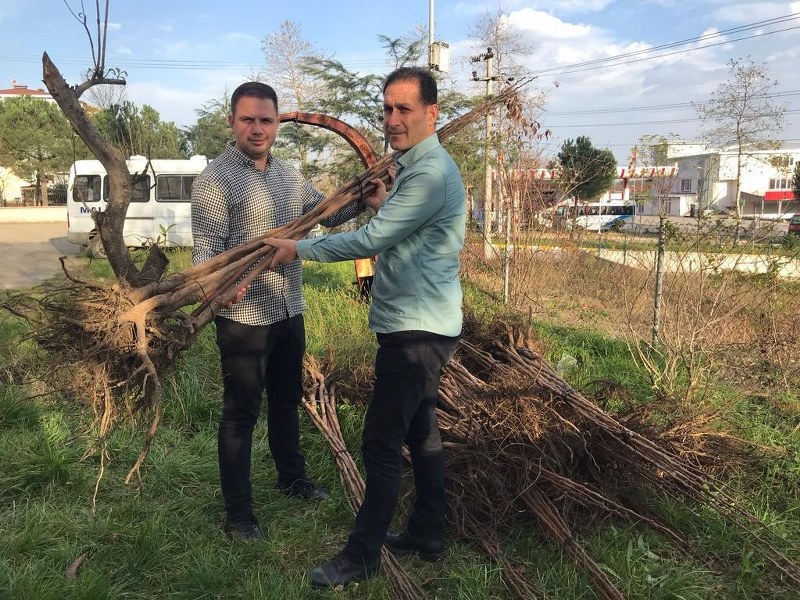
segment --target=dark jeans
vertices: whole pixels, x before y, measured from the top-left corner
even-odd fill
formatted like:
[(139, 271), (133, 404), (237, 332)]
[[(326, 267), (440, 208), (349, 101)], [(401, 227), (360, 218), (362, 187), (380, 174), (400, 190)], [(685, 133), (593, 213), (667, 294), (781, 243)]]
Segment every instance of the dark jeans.
[(421, 331), (406, 331), (377, 335), (379, 345), (375, 363), (375, 382), (372, 400), (366, 411), (362, 439), (362, 451), (366, 473), (366, 487), (364, 499), (355, 519), (355, 524), (344, 550), (345, 554), (355, 560), (371, 561), (378, 557), (398, 500), (403, 464), (402, 446), (404, 442), (409, 447), (415, 481), (416, 497), (407, 525), (408, 532), (421, 539), (435, 541), (442, 540), (446, 513), (444, 456), (435, 410), (442, 367), (455, 351), (459, 339)]
[(249, 516), (252, 511), (252, 491), (250, 479), (251, 455), (253, 431), (260, 412), (263, 391), (267, 391), (267, 427), (270, 450), (277, 469), (279, 482), (288, 483), (305, 477), (305, 462), (299, 446), (299, 406), (302, 396), (302, 363), (305, 351), (305, 333), (303, 316), (299, 315), (267, 326), (249, 326), (219, 316), (215, 320), (223, 377), (223, 405), (218, 434), (218, 446), (220, 479), (226, 512), (233, 518)]

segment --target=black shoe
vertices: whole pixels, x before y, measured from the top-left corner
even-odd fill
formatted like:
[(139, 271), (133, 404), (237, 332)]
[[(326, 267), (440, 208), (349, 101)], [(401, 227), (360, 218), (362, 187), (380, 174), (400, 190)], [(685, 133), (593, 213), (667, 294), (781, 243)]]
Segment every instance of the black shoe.
[(278, 489), (287, 495), (315, 501), (322, 501), (329, 498), (328, 492), (324, 489), (318, 486), (311, 481), (306, 479), (298, 479), (290, 483), (278, 482)]
[(232, 537), (253, 540), (263, 540), (265, 537), (258, 524), (256, 517), (252, 515), (248, 517), (226, 517), (223, 528), (226, 534)]
[(365, 580), (377, 574), (380, 569), (380, 558), (367, 562), (354, 560), (341, 553), (321, 565), (313, 569), (310, 574), (312, 586), (319, 588), (345, 586), (351, 583)]
[(421, 560), (432, 562), (440, 560), (445, 555), (446, 549), (443, 541), (430, 541), (417, 538), (413, 536), (405, 530), (398, 533), (388, 533), (385, 539), (385, 546), (395, 555), (417, 554)]

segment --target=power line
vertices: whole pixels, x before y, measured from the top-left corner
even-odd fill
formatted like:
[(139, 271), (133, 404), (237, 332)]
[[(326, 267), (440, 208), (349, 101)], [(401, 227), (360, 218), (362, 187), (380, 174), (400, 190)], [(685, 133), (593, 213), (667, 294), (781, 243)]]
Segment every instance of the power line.
[[(604, 109), (593, 109), (570, 111), (563, 111), (557, 112), (545, 111), (546, 116), (596, 115), (594, 114), (606, 114), (641, 111), (673, 109), (676, 108), (685, 108), (710, 104), (712, 100), (701, 102), (685, 102), (669, 104)], [(753, 98), (766, 99), (772, 99), (800, 95), (800, 90), (789, 90), (770, 94), (764, 94), (753, 96)]]
[[(621, 60), (659, 51), (705, 41), (734, 33), (739, 33), (768, 25), (772, 25), (800, 19), (800, 13), (792, 13), (782, 17), (756, 22), (717, 32), (655, 46), (654, 47), (607, 57), (544, 69), (533, 71), (529, 75), (541, 77), (545, 75), (577, 73), (602, 68), (625, 65), (664, 57), (679, 53), (678, 51), (660, 54), (630, 61)], [(799, 28), (797, 26), (779, 30), (764, 32), (731, 40), (724, 40), (720, 42), (681, 50), (680, 52), (687, 52), (778, 33)]]
[[(583, 128), (598, 127), (633, 126), (631, 125), (649, 125), (672, 124), (697, 122), (701, 120), (698, 118), (687, 118), (683, 119), (672, 119), (653, 121), (636, 121), (609, 123), (577, 124), (562, 125), (548, 124), (548, 127), (553, 129), (558, 128), (574, 128), (579, 127)], [(786, 114), (795, 114), (800, 113), (800, 110), (788, 110), (783, 113)]]
[[(728, 35), (752, 30), (761, 27), (788, 22), (800, 18), (800, 13), (793, 13), (783, 16), (743, 25), (721, 31), (658, 45), (651, 48), (551, 68), (532, 71), (530, 75), (537, 76), (570, 74), (605, 68), (609, 68), (662, 58), (681, 52), (687, 52), (755, 38), (800, 28), (797, 26), (760, 33), (731, 40), (724, 40), (720, 42), (631, 60), (623, 60), (664, 50), (706, 41)], [(244, 61), (157, 59), (113, 58), (121, 69), (141, 68), (159, 70), (208, 70), (235, 71), (259, 69), (262, 65), (260, 61), (256, 63)], [(40, 63), (41, 59), (39, 55), (5, 54), (0, 54), (0, 60), (10, 62)], [(58, 64), (86, 66), (86, 57), (59, 56)], [(348, 60), (348, 66), (378, 66), (387, 64), (386, 59), (372, 60)]]

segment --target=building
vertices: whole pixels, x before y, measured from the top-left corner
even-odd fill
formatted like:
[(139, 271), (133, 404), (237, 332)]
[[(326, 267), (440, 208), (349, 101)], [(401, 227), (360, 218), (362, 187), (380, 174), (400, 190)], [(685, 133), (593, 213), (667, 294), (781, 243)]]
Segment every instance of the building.
[(18, 84), (16, 80), (12, 80), (12, 87), (7, 89), (0, 89), (0, 100), (3, 100), (7, 98), (24, 97), (30, 97), (37, 98), (51, 102), (56, 102), (49, 93), (42, 89), (31, 89), (26, 85), (22, 84)]
[[(671, 195), (683, 199), (698, 211), (736, 214), (737, 153), (735, 149), (714, 149), (698, 143), (673, 143), (668, 145), (667, 158), (674, 161), (680, 172)], [(739, 179), (741, 191), (740, 206), (742, 216), (778, 219), (789, 219), (795, 213), (800, 213), (800, 202), (793, 197), (792, 182), (795, 165), (800, 159), (800, 146), (785, 145), (777, 150), (758, 150), (742, 155)]]
[[(679, 167), (675, 165), (660, 166), (617, 167), (617, 172), (610, 188), (592, 201), (603, 203), (618, 201), (625, 203), (637, 203), (636, 214), (657, 215), (663, 211), (666, 215), (679, 216), (688, 215), (691, 210), (690, 199), (672, 193), (673, 184), (679, 176)], [(524, 187), (530, 194), (538, 196), (541, 200), (541, 208), (572, 204), (574, 200), (567, 195), (559, 198), (558, 187), (560, 171), (557, 167), (548, 169), (534, 169), (524, 172), (515, 170), (507, 175), (515, 181), (516, 185)], [(502, 184), (502, 179), (493, 174), (493, 180), (498, 184)], [(583, 200), (584, 205), (589, 200)]]

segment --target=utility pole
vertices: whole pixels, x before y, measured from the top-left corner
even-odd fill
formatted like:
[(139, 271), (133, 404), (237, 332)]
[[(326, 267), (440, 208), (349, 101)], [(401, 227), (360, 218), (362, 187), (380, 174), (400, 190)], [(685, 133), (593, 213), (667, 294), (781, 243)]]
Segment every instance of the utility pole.
[(429, 0), (429, 44), (428, 48), (429, 60), (429, 69), (432, 71), (449, 72), (450, 60), (450, 53), (449, 44), (441, 41), (435, 41), (434, 12), (434, 0)]
[[(486, 113), (485, 134), (485, 154), (484, 158), (485, 168), (484, 196), (483, 205), (483, 218), (484, 258), (488, 260), (495, 257), (490, 238), (492, 227), (492, 171), (490, 158), (492, 122), (492, 111)], [(477, 70), (472, 71), (472, 81), (486, 81), (486, 97), (492, 96), (493, 90), (492, 82), (496, 79), (493, 72), (494, 62), (494, 55), (491, 47), (488, 47), (487, 52), (471, 58), (471, 63), (486, 62), (486, 78), (477, 77)]]
[(435, 39), (434, 32), (434, 0), (429, 0), (429, 44), (428, 48), (429, 58), (429, 70), (435, 70), (434, 49), (434, 43)]

